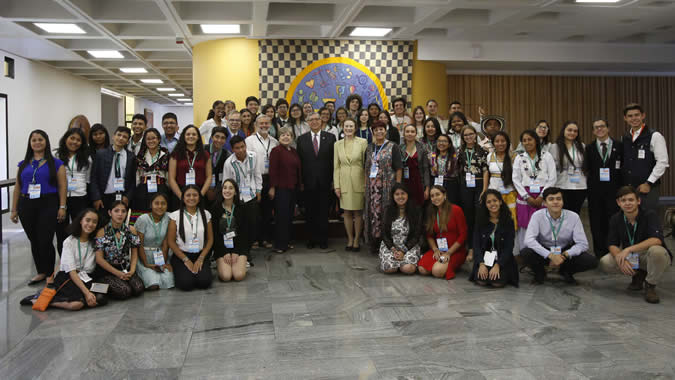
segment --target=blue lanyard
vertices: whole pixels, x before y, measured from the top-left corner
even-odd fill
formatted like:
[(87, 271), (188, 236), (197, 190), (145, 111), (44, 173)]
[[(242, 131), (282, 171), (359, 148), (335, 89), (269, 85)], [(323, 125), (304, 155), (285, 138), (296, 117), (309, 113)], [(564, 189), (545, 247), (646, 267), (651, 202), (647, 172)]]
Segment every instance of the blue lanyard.
[(378, 149), (376, 145), (375, 144), (374, 161), (377, 161), (379, 157), (379, 155), (382, 149), (387, 145), (388, 141), (386, 139), (385, 141)]
[(37, 165), (33, 165), (33, 163), (31, 163), (31, 165), (33, 169), (32, 178), (32, 184), (35, 184), (36, 182), (36, 173), (43, 161), (44, 163), (45, 159), (42, 159), (37, 162)]

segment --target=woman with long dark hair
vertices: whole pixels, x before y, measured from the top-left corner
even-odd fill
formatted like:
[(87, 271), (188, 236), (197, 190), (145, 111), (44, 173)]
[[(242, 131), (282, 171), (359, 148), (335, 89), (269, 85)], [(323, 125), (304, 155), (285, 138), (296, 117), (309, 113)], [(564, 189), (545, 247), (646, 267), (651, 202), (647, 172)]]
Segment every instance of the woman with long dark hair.
[[(296, 141), (299, 136), (310, 131), (310, 127), (305, 120), (302, 107), (297, 103), (293, 103), (289, 108), (289, 116), (287, 124), (284, 126), (288, 126), (292, 128)], [(297, 148), (295, 140), (292, 144), (292, 148)]]
[(455, 204), (459, 202), (460, 196), (460, 182), (459, 173), (458, 154), (453, 147), (447, 135), (441, 134), (436, 138), (436, 149), (428, 154), (429, 160), (430, 185), (436, 185), (443, 186), (446, 190), (446, 195), (449, 201)]
[(57, 244), (57, 250), (60, 255), (62, 251), (63, 242), (68, 236), (66, 228), (70, 222), (83, 210), (89, 207), (88, 187), (92, 165), (92, 160), (85, 136), (84, 132), (78, 128), (73, 128), (66, 131), (59, 141), (59, 146), (56, 152), (55, 157), (61, 160), (64, 164), (66, 172), (67, 186), (66, 215), (63, 222), (58, 223), (56, 228)]
[(210, 287), (212, 282), (212, 275), (208, 258), (212, 248), (214, 239), (210, 213), (199, 206), (202, 195), (198, 186), (194, 185), (186, 185), (181, 193), (181, 204), (179, 210), (171, 212), (167, 236), (167, 241), (173, 254), (170, 260), (173, 269), (176, 288), (187, 291), (197, 288), (204, 289)]
[(168, 289), (174, 287), (174, 277), (172, 273), (173, 269), (169, 263), (169, 253), (168, 242), (166, 238), (168, 229), (169, 217), (167, 212), (168, 204), (168, 194), (161, 192), (156, 192), (150, 197), (151, 211), (140, 216), (137, 220), (134, 226), (140, 239), (139, 252), (139, 262), (137, 266), (137, 271), (144, 284), (146, 290)]
[(130, 225), (134, 225), (137, 218), (151, 210), (151, 200), (157, 192), (161, 192), (166, 194), (167, 200), (170, 193), (168, 185), (169, 152), (166, 148), (160, 146), (161, 138), (160, 132), (156, 128), (151, 128), (146, 130), (142, 140), (140, 149), (136, 157), (136, 187), (133, 198), (131, 201), (131, 208)]
[[(417, 106), (413, 111), (413, 124), (416, 128), (417, 138), (420, 139), (424, 136), (424, 126), (426, 118), (426, 114), (424, 108), (421, 106)], [(440, 126), (440, 121), (439, 124)]]
[(227, 179), (223, 182), (221, 193), (211, 208), (214, 238), (213, 253), (216, 262), (219, 281), (226, 282), (231, 280), (240, 281), (244, 279), (247, 271), (246, 266), (248, 260), (249, 250), (247, 242), (251, 239), (246, 235), (255, 231), (248, 231), (243, 213), (247, 212), (245, 208), (240, 207), (239, 189), (236, 182), (232, 179)]
[(423, 144), (416, 140), (417, 132), (415, 126), (409, 125), (404, 128), (404, 143), (400, 147), (402, 156), (403, 170), (402, 182), (406, 185), (409, 193), (410, 200), (418, 206), (422, 207), (428, 198), (431, 184), (428, 156)]
[(587, 178), (584, 169), (585, 156), (584, 158), (585, 146), (581, 140), (580, 128), (577, 122), (567, 120), (564, 124), (556, 141), (549, 150), (556, 164), (557, 172), (556, 186), (562, 189), (564, 208), (579, 214), (582, 206), (587, 194)]
[(378, 120), (378, 117), (381, 112), (381, 109), (378, 103), (370, 103), (367, 108), (371, 124)]
[(255, 115), (251, 111), (246, 108), (240, 110), (241, 125), (241, 129), (243, 130), (247, 137), (255, 133)]
[(371, 130), (371, 120), (367, 109), (361, 109), (358, 114), (357, 127), (355, 136), (367, 140), (368, 144), (372, 143), (373, 139), (373, 134)]
[(18, 223), (19, 219), (31, 244), (31, 250), (37, 273), (30, 281), (29, 285), (37, 284), (53, 273), (55, 262), (55, 251), (53, 241), (57, 223), (65, 220), (66, 214), (67, 184), (66, 171), (61, 160), (53, 157), (48, 135), (42, 130), (35, 130), (30, 133), (24, 159), (19, 161), (12, 201), (12, 209), (10, 218), (13, 223)]
[(495, 189), (488, 189), (484, 194), (481, 200), (481, 204), (477, 211), (477, 219), (473, 245), (475, 249), (473, 271), (468, 279), (482, 286), (491, 286), (498, 289), (510, 283), (517, 288), (519, 278), (518, 267), (513, 255), (515, 236), (514, 224), (509, 210), (502, 200), (502, 194)]
[(278, 130), (282, 127), (278, 122), (276, 115), (276, 110), (273, 104), (265, 104), (261, 109), (261, 115), (266, 115), (270, 120), (271, 128), (270, 126), (269, 133), (271, 137), (277, 138), (278, 134)]
[(91, 128), (89, 132), (89, 138), (88, 143), (90, 154), (93, 159), (96, 155), (96, 151), (99, 150), (108, 148), (110, 145), (110, 137), (106, 127), (99, 123), (95, 123)]
[(425, 149), (429, 154), (435, 151), (436, 147), (436, 140), (442, 133), (441, 129), (440, 124), (437, 119), (433, 118), (428, 118), (424, 123), (424, 136), (421, 140), (425, 147)]
[(380, 269), (386, 273), (394, 273), (400, 271), (406, 274), (413, 274), (416, 270), (416, 266), (420, 256), (420, 240), (422, 233), (421, 215), (416, 204), (409, 199), (409, 194), (405, 185), (398, 183), (392, 188), (390, 204), (385, 211), (382, 241), (379, 249)]
[[(552, 145), (550, 135), (551, 129), (550, 124), (544, 119), (537, 121), (533, 129), (539, 140), (540, 148), (542, 152), (548, 152)], [(515, 151), (518, 155), (526, 150), (520, 142)]]
[(174, 194), (170, 203), (170, 210), (174, 210), (178, 209), (182, 195), (181, 189), (188, 185), (195, 185), (200, 189), (200, 193), (202, 197), (206, 194), (211, 184), (212, 168), (210, 161), (210, 155), (204, 148), (200, 134), (199, 129), (193, 125), (189, 125), (182, 130), (178, 143), (169, 158), (169, 171), (168, 176), (169, 186)]
[(448, 135), (456, 151), (460, 150), (462, 143), (462, 139), (461, 132), (463, 128), (470, 124), (466, 117), (462, 112), (457, 111), (451, 114), (448, 123)]
[(500, 192), (504, 203), (511, 212), (515, 227), (517, 228), (517, 222), (516, 205), (517, 193), (514, 187), (512, 178), (513, 170), (512, 158), (510, 152), (510, 148), (511, 144), (509, 135), (503, 131), (499, 131), (493, 136), (491, 141), (495, 151), (488, 154), (487, 160), (490, 177), (488, 188)]

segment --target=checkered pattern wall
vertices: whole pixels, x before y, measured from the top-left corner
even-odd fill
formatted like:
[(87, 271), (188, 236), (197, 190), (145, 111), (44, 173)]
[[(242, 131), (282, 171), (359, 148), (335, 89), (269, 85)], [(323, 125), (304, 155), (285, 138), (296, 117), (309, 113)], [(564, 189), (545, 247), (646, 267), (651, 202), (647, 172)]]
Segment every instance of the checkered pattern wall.
[(390, 101), (397, 97), (403, 96), (410, 101), (411, 95), (413, 53), (413, 41), (362, 41), (340, 40), (259, 40), (259, 49), (260, 75), (261, 81), (259, 87), (262, 104), (273, 103), (280, 98), (285, 98), (292, 81), (302, 70), (316, 60), (332, 57), (343, 57), (350, 58), (364, 65), (378, 77)]

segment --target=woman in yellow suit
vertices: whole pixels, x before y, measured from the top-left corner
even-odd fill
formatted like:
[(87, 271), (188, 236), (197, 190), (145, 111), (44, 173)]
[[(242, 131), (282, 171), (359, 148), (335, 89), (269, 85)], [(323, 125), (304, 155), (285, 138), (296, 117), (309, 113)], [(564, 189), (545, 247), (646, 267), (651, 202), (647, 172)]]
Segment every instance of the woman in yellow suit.
[(359, 241), (363, 225), (362, 212), (364, 208), (365, 200), (364, 154), (367, 148), (367, 140), (356, 136), (356, 120), (349, 118), (344, 121), (343, 127), (344, 139), (337, 141), (334, 147), (334, 170), (333, 177), (335, 192), (340, 201), (340, 206), (344, 211), (344, 222), (348, 240), (345, 250), (358, 252), (360, 248)]

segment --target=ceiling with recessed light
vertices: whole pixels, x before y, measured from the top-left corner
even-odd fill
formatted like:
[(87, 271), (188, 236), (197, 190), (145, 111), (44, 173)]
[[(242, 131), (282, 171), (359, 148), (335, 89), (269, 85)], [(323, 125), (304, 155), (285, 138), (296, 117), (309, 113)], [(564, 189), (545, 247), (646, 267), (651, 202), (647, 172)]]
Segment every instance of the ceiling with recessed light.
[[(445, 41), (470, 43), (563, 43), (570, 46), (625, 44), (652, 45), (675, 50), (675, 0), (621, 0), (605, 4), (580, 4), (573, 0), (309, 0), (288, 1), (149, 0), (3, 0), (0, 9), (0, 48), (29, 59), (34, 59), (94, 81), (114, 91), (147, 99), (162, 104), (178, 104), (192, 96), (192, 46), (207, 40), (237, 37), (260, 38), (366, 38), (350, 36), (356, 28), (392, 28), (388, 34), (376, 38), (415, 40), (427, 46), (421, 53)], [(445, 63), (449, 70), (468, 70), (477, 67), (471, 60), (439, 56), (436, 60)], [(675, 71), (675, 62), (662, 62), (653, 69)], [(513, 61), (510, 67), (529, 68), (527, 63)], [(562, 63), (561, 68), (573, 68), (581, 62)], [(478, 67), (495, 67), (483, 61)]]

